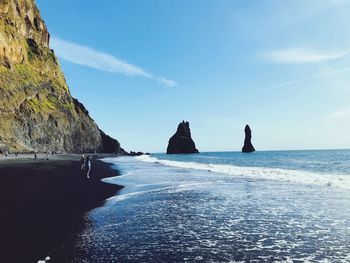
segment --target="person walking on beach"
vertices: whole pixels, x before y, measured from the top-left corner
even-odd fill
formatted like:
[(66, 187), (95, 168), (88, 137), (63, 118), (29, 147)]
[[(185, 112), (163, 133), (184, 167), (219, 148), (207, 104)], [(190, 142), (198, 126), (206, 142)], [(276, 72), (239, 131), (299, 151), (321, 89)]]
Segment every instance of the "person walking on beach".
[(85, 168), (87, 171), (87, 178), (90, 178), (91, 164), (91, 158), (89, 154), (86, 159)]
[(81, 162), (81, 170), (85, 170), (85, 158), (84, 154), (83, 154), (80, 160)]

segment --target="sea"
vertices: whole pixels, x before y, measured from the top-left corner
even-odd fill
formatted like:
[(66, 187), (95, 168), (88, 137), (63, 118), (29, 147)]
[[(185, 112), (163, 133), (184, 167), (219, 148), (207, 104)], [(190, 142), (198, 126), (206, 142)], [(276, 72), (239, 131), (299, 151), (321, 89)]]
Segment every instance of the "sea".
[(177, 155), (155, 154), (132, 157), (107, 158), (103, 161), (113, 164), (113, 168), (122, 172), (120, 176), (104, 179), (104, 181), (125, 186), (117, 195), (108, 199), (104, 205), (85, 214), (86, 227), (77, 237), (62, 245), (57, 252), (67, 255), (71, 262), (350, 262), (350, 150), (309, 150), (307, 151), (261, 151), (248, 154), (239, 152), (211, 152), (195, 154)]

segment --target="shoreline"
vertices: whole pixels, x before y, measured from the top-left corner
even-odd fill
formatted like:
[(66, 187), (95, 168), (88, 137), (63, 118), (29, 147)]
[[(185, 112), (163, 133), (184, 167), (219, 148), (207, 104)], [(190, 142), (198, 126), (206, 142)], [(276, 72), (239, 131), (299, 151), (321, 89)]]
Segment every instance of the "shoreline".
[(0, 203), (3, 213), (0, 219), (0, 245), (3, 251), (0, 256), (0, 261), (7, 262), (35, 262), (48, 256), (55, 260), (51, 255), (55, 253), (53, 249), (68, 237), (74, 239), (87, 225), (84, 215), (87, 211), (103, 205), (106, 199), (116, 194), (124, 186), (109, 184), (100, 180), (104, 178), (118, 176), (119, 172), (110, 168), (111, 164), (104, 162), (99, 159), (92, 159), (91, 179), (87, 179), (85, 175), (80, 168), (80, 155), (57, 155), (48, 160), (42, 159), (30, 159), (19, 156), (0, 161)]
[[(99, 160), (104, 158), (109, 157), (128, 156), (126, 155), (118, 155), (106, 153), (107, 154), (100, 153), (57, 153), (55, 154), (48, 154), (48, 160), (68, 160), (75, 161), (80, 160), (81, 156), (84, 154), (85, 156), (88, 155), (93, 156), (95, 160)], [(46, 160), (47, 158), (45, 153), (38, 153), (37, 155), (37, 159), (34, 158), (34, 153), (19, 153), (17, 157), (14, 153), (9, 153), (8, 156), (3, 155), (5, 154), (0, 153), (0, 162), (4, 162), (14, 160)]]
[(275, 180), (261, 180), (227, 174), (220, 175), (202, 170), (173, 167), (155, 163), (146, 163), (133, 158), (121, 158), (117, 164), (126, 173), (122, 176), (113, 178), (113, 182), (127, 186), (119, 195), (111, 199), (107, 206), (101, 209), (94, 209), (89, 215), (93, 223), (81, 236), (78, 243), (68, 244), (60, 250), (60, 255), (70, 255), (62, 258), (61, 262), (153, 262), (160, 261), (183, 262), (208, 261), (217, 262), (242, 261), (277, 262), (296, 260), (302, 262), (308, 259), (312, 261), (347, 261), (350, 249), (348, 239), (345, 231), (349, 226), (350, 193), (329, 187), (317, 187), (304, 184), (287, 183)]

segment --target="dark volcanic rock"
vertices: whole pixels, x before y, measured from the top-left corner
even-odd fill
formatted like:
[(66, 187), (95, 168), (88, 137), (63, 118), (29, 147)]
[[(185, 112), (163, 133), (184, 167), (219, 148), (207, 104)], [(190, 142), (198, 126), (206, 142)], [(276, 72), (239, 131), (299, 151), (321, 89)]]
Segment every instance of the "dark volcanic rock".
[(255, 150), (251, 142), (251, 137), (252, 137), (251, 133), (252, 133), (250, 128), (249, 125), (246, 125), (245, 128), (245, 136), (244, 145), (242, 149), (242, 152), (254, 152)]
[(103, 149), (103, 153), (114, 153), (120, 155), (128, 155), (128, 153), (122, 148), (121, 147), (119, 142), (111, 137), (107, 135), (101, 130), (100, 129), (100, 133), (102, 140)]
[(197, 150), (194, 142), (191, 137), (191, 134), (189, 126), (189, 122), (184, 122), (183, 120), (178, 126), (176, 133), (170, 138), (169, 143), (167, 149), (167, 154), (173, 154), (194, 153), (198, 153), (198, 150)]
[(144, 153), (139, 151), (139, 152), (130, 151), (129, 156), (139, 156), (144, 155)]
[(77, 100), (72, 97), (57, 59), (54, 53), (50, 48), (50, 35), (37, 7), (34, 0), (0, 0), (0, 121), (0, 152), (73, 152), (77, 153), (86, 152), (116, 152), (122, 150), (117, 141), (102, 133), (83, 105)]

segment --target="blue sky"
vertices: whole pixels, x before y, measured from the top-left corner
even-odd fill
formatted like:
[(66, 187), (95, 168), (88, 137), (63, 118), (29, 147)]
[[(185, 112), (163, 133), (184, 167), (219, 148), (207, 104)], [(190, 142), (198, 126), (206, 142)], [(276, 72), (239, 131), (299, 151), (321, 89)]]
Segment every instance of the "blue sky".
[(200, 151), (240, 150), (243, 142), (245, 124), (249, 124), (253, 132), (253, 144), (257, 150), (350, 148), (350, 0), (231, 1), (225, 0), (121, 0), (89, 1), (75, 0), (37, 0), (38, 6), (51, 34), (51, 46), (58, 56), (72, 95), (82, 101), (96, 122), (105, 132), (118, 139), (126, 150), (137, 150), (155, 152), (164, 152), (169, 138), (173, 135), (179, 122), (186, 119), (190, 122), (193, 139)]

